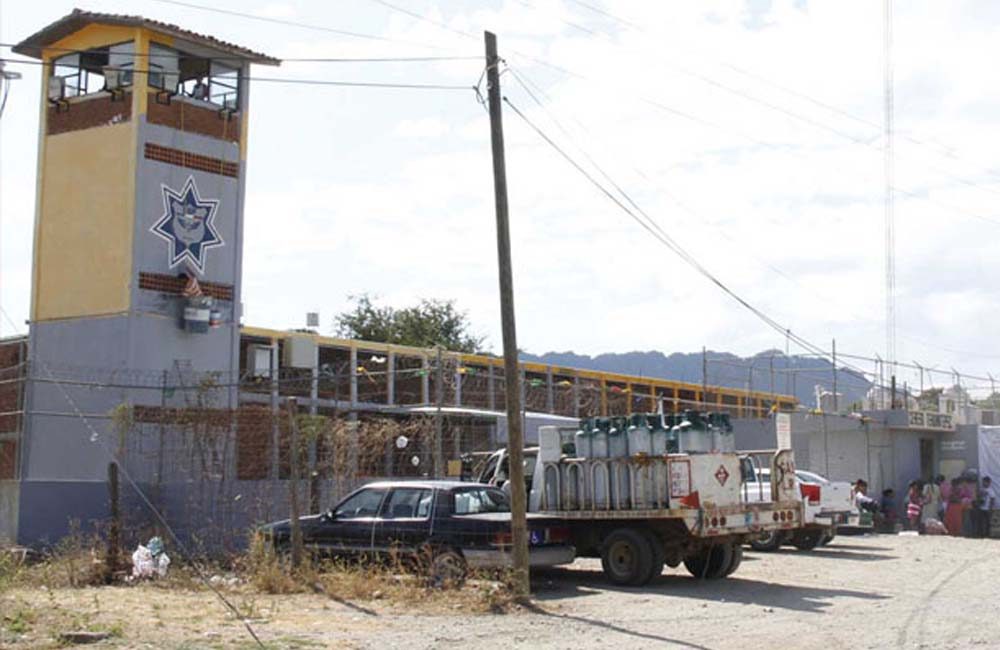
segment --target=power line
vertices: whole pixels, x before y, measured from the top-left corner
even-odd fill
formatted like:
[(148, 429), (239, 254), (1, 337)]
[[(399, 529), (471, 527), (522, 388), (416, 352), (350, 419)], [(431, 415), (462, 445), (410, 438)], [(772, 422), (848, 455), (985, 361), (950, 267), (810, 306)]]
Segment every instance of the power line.
[(650, 234), (720, 289), (772, 328), (794, 341), (801, 347), (825, 356), (830, 356), (824, 350), (801, 337), (792, 333), (788, 328), (781, 325), (746, 300), (709, 271), (675, 241), (616, 184), (612, 183), (615, 188), (636, 211), (631, 209), (596, 179), (522, 112), (506, 97), (502, 98), (520, 118), (584, 177)]
[[(394, 57), (277, 57), (282, 64), (291, 63), (395, 63), (420, 62), (467, 61), (481, 61), (483, 56), (401, 56)], [(166, 60), (174, 59), (183, 60), (240, 61), (245, 61), (248, 57), (234, 56), (202, 56), (180, 52), (148, 52), (144, 53), (132, 52), (128, 56), (138, 58), (152, 58)], [(72, 54), (88, 53), (94, 50), (51, 46), (45, 46), (44, 50)], [(0, 43), (0, 47), (14, 48), (18, 44), (10, 43)]]
[(427, 17), (415, 12), (406, 9), (382, 0), (371, 0), (371, 1), (397, 12), (404, 14), (420, 21), (426, 22), (461, 36), (478, 40), (477, 36), (461, 29), (454, 28), (447, 24)]
[(423, 48), (441, 50), (446, 48), (378, 35), (327, 27), (315, 24), (298, 22), (276, 18), (260, 16), (242, 12), (175, 0), (151, 0), (158, 3), (184, 7), (209, 12), (239, 17), (245, 19), (288, 26), (361, 39), (397, 43), (411, 45)]
[[(332, 86), (402, 89), (441, 90), (460, 90), (464, 91), (475, 90), (473, 86), (433, 84), (377, 82), (337, 80), (326, 80), (264, 77), (245, 75), (236, 75), (238, 79), (252, 82), (279, 83), (294, 85)], [(47, 66), (45, 62), (26, 59), (0, 59), (6, 63), (26, 65)], [(160, 73), (162, 70), (132, 69), (132, 73)], [(227, 78), (235, 78), (231, 76)]]
[[(875, 129), (882, 130), (883, 125), (856, 115), (846, 110), (814, 97), (727, 62), (717, 60), (716, 63), (746, 77), (759, 81), (818, 106), (824, 109)], [(581, 0), (568, 0), (571, 2), (628, 27), (648, 39), (653, 39), (642, 26)], [(934, 171), (950, 176), (954, 180), (972, 187), (999, 194), (1000, 191), (951, 175), (947, 172), (935, 167), (929, 167)], [(903, 138), (919, 146), (932, 147), (931, 143), (902, 133)], [(961, 159), (954, 152), (953, 148), (938, 145), (943, 151), (943, 155), (953, 159)], [(984, 172), (1000, 179), (1000, 172), (987, 168)], [(686, 74), (696, 74), (675, 65), (674, 68)], [(706, 77), (696, 77), (707, 83), (714, 83)], [(862, 139), (859, 144), (874, 146), (869, 142)], [(658, 48), (662, 45), (660, 41), (656, 41)], [(721, 87), (727, 88), (719, 82)], [(728, 89), (735, 92), (735, 89)]]
[[(133, 478), (124, 463), (119, 463), (116, 455), (108, 446), (64, 386), (56, 380), (57, 385), (67, 402), (90, 433), (90, 442), (100, 444), (108, 459), (117, 465), (121, 473), (143, 503), (160, 523), (177, 546), (181, 553), (188, 561), (200, 579), (235, 617), (243, 623), (247, 631), (260, 648), (265, 647), (251, 625), (249, 620), (241, 614), (238, 608), (213, 584), (176, 533), (165, 517), (151, 501)], [(0, 305), (0, 312), (16, 333), (17, 327)], [(44, 361), (40, 361), (42, 365), (51, 378), (51, 373), (47, 368)]]

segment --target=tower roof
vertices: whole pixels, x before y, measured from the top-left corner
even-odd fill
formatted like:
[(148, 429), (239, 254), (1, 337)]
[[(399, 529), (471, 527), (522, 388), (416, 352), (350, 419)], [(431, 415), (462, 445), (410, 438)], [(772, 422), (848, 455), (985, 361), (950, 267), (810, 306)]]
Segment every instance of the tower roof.
[(71, 13), (54, 22), (20, 42), (13, 48), (14, 52), (35, 58), (41, 58), (43, 49), (51, 45), (91, 24), (98, 24), (140, 27), (198, 44), (253, 63), (269, 65), (280, 65), (279, 59), (206, 35), (187, 30), (175, 25), (139, 16), (103, 13), (75, 9)]

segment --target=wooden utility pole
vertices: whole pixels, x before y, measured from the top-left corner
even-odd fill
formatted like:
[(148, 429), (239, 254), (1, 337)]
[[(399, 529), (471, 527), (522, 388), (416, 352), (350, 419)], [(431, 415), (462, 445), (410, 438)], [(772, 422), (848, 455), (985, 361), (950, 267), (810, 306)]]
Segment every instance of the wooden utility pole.
[(703, 375), (702, 380), (702, 410), (708, 411), (707, 402), (708, 367), (707, 354), (707, 348), (703, 345), (702, 358), (702, 371)]
[(508, 206), (500, 89), (496, 35), (485, 31), (486, 69), (494, 182), (500, 294), (505, 381), (509, 459), (510, 463), (512, 551), (515, 591), (520, 597), (529, 595), (529, 571), (526, 517), (526, 492), (523, 463), (523, 422), (521, 418), (521, 392), (516, 335), (508, 213)]
[(290, 497), (291, 559), (293, 568), (297, 568), (301, 565), (302, 555), (302, 538), (298, 497), (299, 469), (298, 428), (295, 420), (297, 411), (297, 401), (293, 396), (287, 399), (287, 405), (289, 416), (290, 438)]
[(833, 376), (833, 394), (834, 412), (839, 413), (838, 383), (837, 364), (836, 342), (834, 338), (832, 341), (832, 354)]
[(436, 407), (434, 420), (435, 428), (435, 437), (433, 449), (433, 472), (435, 477), (441, 477), (444, 475), (443, 468), (443, 426), (442, 407), (444, 399), (443, 366), (443, 359), (442, 348), (438, 344), (436, 354), (436, 366), (435, 391)]

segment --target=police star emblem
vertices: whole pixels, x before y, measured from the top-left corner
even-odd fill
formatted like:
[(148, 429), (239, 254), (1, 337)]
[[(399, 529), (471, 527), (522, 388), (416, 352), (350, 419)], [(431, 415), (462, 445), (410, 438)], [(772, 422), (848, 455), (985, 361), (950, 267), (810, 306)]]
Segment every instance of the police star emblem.
[(161, 183), (163, 197), (164, 213), (150, 231), (167, 242), (169, 267), (173, 268), (186, 261), (200, 273), (204, 273), (206, 253), (211, 248), (223, 246), (224, 242), (213, 224), (220, 202), (215, 199), (202, 199), (193, 177), (189, 176), (180, 192)]

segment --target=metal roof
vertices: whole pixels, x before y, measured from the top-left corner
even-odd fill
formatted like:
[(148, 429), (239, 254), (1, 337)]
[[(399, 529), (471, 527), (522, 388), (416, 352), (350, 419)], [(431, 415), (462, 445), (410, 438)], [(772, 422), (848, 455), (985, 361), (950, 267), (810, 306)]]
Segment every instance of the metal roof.
[(269, 65), (280, 65), (279, 59), (206, 35), (187, 30), (175, 25), (139, 16), (103, 13), (74, 9), (71, 13), (54, 22), (22, 41), (12, 48), (16, 53), (40, 59), (44, 48), (57, 42), (91, 24), (99, 24), (138, 27), (185, 40), (255, 63)]

